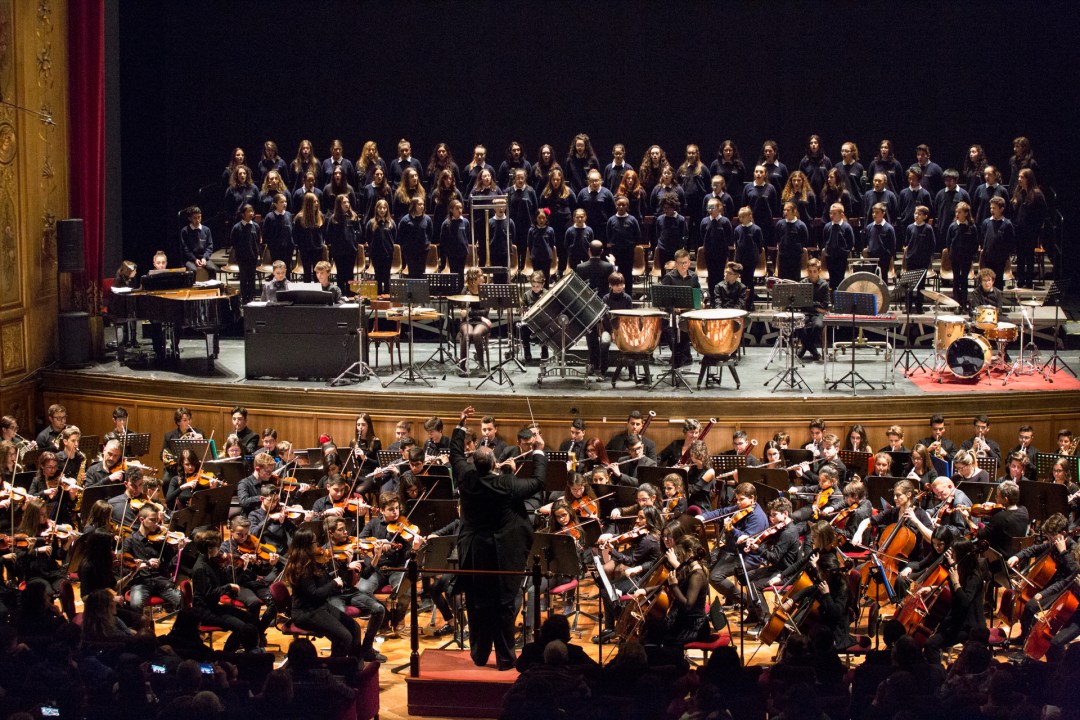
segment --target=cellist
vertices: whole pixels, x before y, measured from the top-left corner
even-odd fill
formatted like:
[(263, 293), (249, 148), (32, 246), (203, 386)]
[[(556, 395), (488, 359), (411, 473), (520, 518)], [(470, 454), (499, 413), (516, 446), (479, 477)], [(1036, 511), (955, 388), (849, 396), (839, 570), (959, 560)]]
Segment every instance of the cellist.
[(1039, 531), (1046, 538), (1046, 542), (1033, 545), (1008, 558), (1007, 563), (1010, 568), (1014, 568), (1023, 560), (1031, 558), (1039, 558), (1048, 552), (1055, 565), (1055, 571), (1042, 590), (1036, 593), (1026, 605), (1021, 616), (1021, 633), (1016, 643), (1022, 647), (1035, 620), (1035, 614), (1048, 608), (1055, 593), (1048, 592), (1060, 583), (1066, 582), (1080, 572), (1080, 565), (1073, 551), (1075, 543), (1068, 533), (1068, 522), (1063, 514), (1055, 513), (1047, 518), (1042, 524)]
[[(1068, 622), (1051, 638), (1049, 646), (1046, 651), (1047, 660), (1052, 663), (1058, 663), (1063, 659), (1065, 646), (1080, 636), (1080, 612), (1074, 612)], [(1074, 575), (1071, 582), (1065, 582), (1048, 585), (1042, 594), (1047, 598), (1058, 598), (1061, 593), (1070, 592), (1075, 596), (1080, 597), (1080, 578)], [(1080, 541), (1072, 546), (1071, 554), (1074, 564), (1080, 565)]]
[[(670, 569), (664, 589), (667, 594), (670, 609), (663, 619), (651, 618), (646, 621), (646, 642), (666, 646), (684, 647), (687, 643), (709, 639), (708, 617), (705, 609), (708, 594), (707, 575), (704, 565), (708, 555), (695, 535), (686, 535), (677, 542), (674, 547), (667, 549), (664, 557)], [(647, 593), (644, 588), (634, 592), (639, 599)]]
[(760, 552), (764, 562), (748, 574), (754, 589), (752, 600), (755, 604), (747, 610), (746, 626), (752, 626), (750, 634), (759, 634), (761, 626), (769, 615), (769, 607), (762, 594), (763, 590), (771, 584), (771, 579), (796, 562), (800, 555), (801, 547), (799, 526), (791, 520), (792, 507), (789, 499), (780, 497), (771, 501), (768, 506), (770, 527), (758, 535), (749, 537), (742, 545), (744, 552)]
[(753, 483), (745, 482), (735, 487), (735, 505), (708, 511), (696, 517), (703, 523), (715, 519), (723, 519), (724, 544), (710, 573), (709, 582), (723, 597), (725, 606), (733, 604), (738, 596), (738, 590), (730, 578), (740, 573), (743, 564), (748, 571), (759, 567), (763, 561), (760, 549), (743, 553), (742, 562), (739, 557), (742, 547), (751, 536), (759, 534), (769, 526), (769, 521), (764, 511), (757, 502), (757, 492)]
[[(797, 620), (800, 613), (796, 610), (805, 603), (817, 602), (818, 606), (815, 623), (828, 628), (833, 639), (833, 645), (838, 651), (850, 647), (852, 640), (849, 632), (850, 618), (848, 611), (849, 594), (847, 580), (839, 562), (836, 550), (840, 540), (835, 530), (827, 520), (820, 520), (810, 527), (809, 542), (804, 545), (804, 553), (801, 559), (782, 573), (778, 584), (790, 584), (804, 571), (809, 574), (813, 584), (781, 603), (780, 608)], [(800, 633), (809, 634), (810, 627), (799, 626)]]

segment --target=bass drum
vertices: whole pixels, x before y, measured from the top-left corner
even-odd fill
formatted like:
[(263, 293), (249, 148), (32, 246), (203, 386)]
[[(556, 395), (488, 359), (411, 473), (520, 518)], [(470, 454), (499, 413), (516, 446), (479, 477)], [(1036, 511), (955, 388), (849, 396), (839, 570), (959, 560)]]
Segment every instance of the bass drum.
[(667, 313), (656, 309), (643, 308), (639, 309), (617, 310), (611, 311), (612, 332), (610, 337), (622, 353), (631, 354), (648, 354), (653, 352), (659, 343), (664, 320), (668, 317)]
[(974, 378), (989, 368), (992, 357), (992, 350), (988, 341), (982, 336), (969, 335), (958, 338), (950, 344), (946, 352), (946, 364), (950, 371), (957, 377), (967, 379)]
[(703, 356), (730, 356), (737, 351), (741, 343), (748, 313), (744, 310), (728, 309), (704, 309), (687, 312), (681, 316), (687, 321), (692, 346)]
[(579, 340), (600, 321), (607, 309), (600, 297), (578, 275), (571, 273), (563, 278), (525, 313), (522, 322), (529, 327), (537, 338), (552, 349), (558, 349), (562, 343), (561, 320), (565, 323), (565, 341), (568, 348)]

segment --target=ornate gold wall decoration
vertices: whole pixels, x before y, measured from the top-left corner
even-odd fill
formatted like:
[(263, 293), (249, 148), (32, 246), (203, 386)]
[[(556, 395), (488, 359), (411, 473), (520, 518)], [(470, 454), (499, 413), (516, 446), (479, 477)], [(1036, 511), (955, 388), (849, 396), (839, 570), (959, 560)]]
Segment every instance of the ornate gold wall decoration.
[(0, 326), (0, 370), (5, 376), (24, 371), (26, 367), (25, 348), (22, 319)]

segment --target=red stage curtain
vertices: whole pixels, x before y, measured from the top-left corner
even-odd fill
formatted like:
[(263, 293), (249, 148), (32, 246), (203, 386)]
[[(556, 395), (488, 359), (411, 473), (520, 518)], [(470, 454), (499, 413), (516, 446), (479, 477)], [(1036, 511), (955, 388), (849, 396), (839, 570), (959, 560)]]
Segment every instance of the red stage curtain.
[(86, 271), (83, 281), (86, 291), (99, 293), (103, 276), (105, 192), (104, 39), (105, 15), (104, 0), (74, 0), (68, 3), (69, 77), (69, 111), (68, 118), (70, 217), (84, 219), (84, 250)]

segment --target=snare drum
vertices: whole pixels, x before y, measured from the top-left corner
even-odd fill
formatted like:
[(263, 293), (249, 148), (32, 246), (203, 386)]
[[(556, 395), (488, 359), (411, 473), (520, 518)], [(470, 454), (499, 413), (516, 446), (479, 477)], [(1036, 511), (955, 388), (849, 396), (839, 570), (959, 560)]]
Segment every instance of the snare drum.
[(738, 349), (741, 343), (748, 313), (744, 310), (730, 309), (702, 309), (684, 313), (682, 317), (687, 320), (691, 343), (702, 356), (726, 356), (734, 354)]
[(621, 352), (629, 354), (648, 354), (653, 352), (659, 343), (664, 320), (668, 317), (666, 312), (650, 308), (611, 310), (612, 322), (611, 338)]
[(563, 278), (527, 310), (522, 320), (541, 342), (557, 349), (561, 344), (560, 318), (565, 318), (566, 347), (574, 344), (598, 323), (607, 310), (607, 306), (585, 281), (572, 272)]
[(985, 332), (986, 338), (995, 342), (1010, 343), (1017, 339), (1019, 335), (1019, 329), (1017, 325), (1007, 322), (998, 322), (994, 328), (988, 328)]
[(967, 379), (976, 377), (988, 368), (991, 362), (992, 355), (991, 346), (984, 337), (976, 335), (968, 335), (956, 339), (951, 343), (946, 351), (946, 365), (955, 376)]
[(976, 327), (985, 331), (993, 328), (998, 324), (999, 310), (996, 306), (983, 305), (975, 308), (972, 313), (973, 323)]
[(786, 332), (801, 329), (805, 326), (805, 314), (798, 312), (793, 313), (780, 311), (775, 316), (772, 322), (779, 329)]
[(963, 336), (965, 331), (966, 321), (964, 317), (956, 315), (938, 315), (935, 324), (935, 330), (934, 347), (936, 351), (940, 353), (945, 351), (956, 339)]

